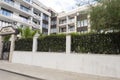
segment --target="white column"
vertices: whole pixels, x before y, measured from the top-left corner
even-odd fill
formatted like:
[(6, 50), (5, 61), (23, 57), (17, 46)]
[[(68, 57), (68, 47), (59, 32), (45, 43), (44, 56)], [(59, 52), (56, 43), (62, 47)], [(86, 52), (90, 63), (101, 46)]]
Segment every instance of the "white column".
[(15, 45), (15, 35), (13, 33), (11, 36), (11, 42), (10, 51), (9, 58), (9, 62), (13, 61), (12, 60), (13, 53)]
[(89, 13), (87, 17), (88, 21), (88, 32), (92, 31), (91, 30), (90, 18), (90, 14)]
[(60, 33), (59, 26), (59, 18), (57, 16), (57, 33)]
[(43, 13), (41, 13), (41, 17), (40, 26), (40, 31), (42, 34), (42, 30), (43, 22)]
[(31, 9), (31, 13), (35, 12), (34, 11), (33, 6)]
[(33, 54), (35, 52), (37, 52), (37, 41), (39, 34), (36, 34), (33, 38), (33, 45), (32, 50)]
[(74, 23), (75, 27), (75, 32), (77, 32), (77, 16), (75, 16), (74, 19), (75, 19)]
[(69, 33), (69, 29), (67, 28), (69, 28), (68, 24), (69, 18), (68, 20), (68, 15), (66, 18), (67, 25), (66, 23), (66, 33)]
[(71, 36), (72, 35), (68, 34), (66, 36), (66, 54), (70, 54), (71, 52)]
[(51, 31), (51, 19), (49, 15), (48, 20), (48, 35), (50, 35)]
[(0, 60), (1, 58), (3, 45), (2, 40), (2, 36), (0, 36)]

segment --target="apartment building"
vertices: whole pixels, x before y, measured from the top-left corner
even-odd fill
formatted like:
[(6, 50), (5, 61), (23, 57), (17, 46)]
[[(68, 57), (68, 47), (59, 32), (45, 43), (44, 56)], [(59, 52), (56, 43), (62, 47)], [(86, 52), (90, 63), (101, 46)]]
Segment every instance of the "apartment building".
[(89, 7), (87, 6), (81, 6), (83, 7), (79, 7), (75, 9), (68, 12), (63, 12), (58, 14), (57, 18), (58, 32), (59, 33), (66, 33), (81, 32), (89, 32), (90, 30), (90, 18), (89, 20), (90, 17), (88, 11), (89, 11)]
[(57, 13), (56, 11), (52, 9), (47, 7), (37, 0), (0, 0), (0, 28), (6, 26), (15, 25), (17, 27), (24, 27), (28, 26), (34, 29), (40, 29), (41, 33), (50, 35), (48, 34), (64, 33), (81, 32), (89, 32), (90, 30), (90, 23), (89, 16), (88, 12), (89, 10), (88, 6), (83, 6), (75, 9), (68, 12)]
[(0, 0), (0, 28), (5, 26), (16, 25), (16, 27), (24, 27), (28, 26), (34, 29), (40, 29), (43, 34), (50, 34), (51, 18), (51, 13), (49, 12), (49, 8), (44, 5), (37, 0)]

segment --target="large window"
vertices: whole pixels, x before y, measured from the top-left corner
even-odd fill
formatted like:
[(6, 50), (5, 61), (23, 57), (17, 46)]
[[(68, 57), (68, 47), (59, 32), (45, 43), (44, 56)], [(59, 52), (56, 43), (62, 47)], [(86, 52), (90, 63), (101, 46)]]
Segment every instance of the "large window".
[(24, 16), (20, 15), (20, 16), (22, 20), (22, 21), (27, 22), (28, 22), (28, 18)]
[(32, 1), (30, 0), (24, 0), (30, 3)]
[(48, 28), (48, 24), (44, 24), (43, 22), (43, 28), (49, 29)]
[(88, 20), (87, 19), (83, 19), (85, 20), (78, 21), (78, 27), (84, 27), (88, 26)]
[(29, 12), (30, 10), (30, 9), (22, 5), (20, 5), (20, 9), (25, 10), (23, 11)]
[(12, 16), (13, 12), (10, 11), (6, 9), (1, 8), (0, 14), (1, 13), (3, 15), (8, 16)]
[(14, 1), (12, 0), (3, 0), (6, 2), (12, 5), (14, 5)]
[(44, 14), (43, 15), (43, 20), (49, 21), (48, 20), (48, 16)]

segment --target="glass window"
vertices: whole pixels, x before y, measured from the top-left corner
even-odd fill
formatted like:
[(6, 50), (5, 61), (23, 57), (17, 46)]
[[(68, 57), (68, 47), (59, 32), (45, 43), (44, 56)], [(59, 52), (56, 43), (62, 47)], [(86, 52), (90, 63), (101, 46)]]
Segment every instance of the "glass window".
[(20, 9), (21, 9), (28, 12), (30, 11), (30, 9), (22, 5), (20, 5)]
[(84, 26), (88, 26), (88, 20), (86, 20), (88, 19), (84, 20)]
[(1, 10), (1, 14), (5, 15), (6, 16), (12, 16), (12, 12), (8, 10), (2, 8)]
[(32, 1), (30, 0), (24, 0), (30, 3)]

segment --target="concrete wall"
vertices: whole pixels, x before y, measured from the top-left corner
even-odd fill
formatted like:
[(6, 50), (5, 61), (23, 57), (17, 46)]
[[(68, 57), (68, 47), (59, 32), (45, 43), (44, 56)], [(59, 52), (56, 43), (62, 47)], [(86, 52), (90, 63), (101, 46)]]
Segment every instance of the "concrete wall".
[(47, 53), (39, 52), (35, 53), (29, 52), (19, 52), (15, 51), (13, 55), (13, 57), (12, 62), (15, 63), (20, 63), (24, 64), (40, 66), (46, 68), (60, 69), (61, 70), (69, 71), (81, 73), (85, 73), (90, 74), (103, 76), (112, 77), (120, 78), (120, 55), (106, 55), (102, 54), (104, 55), (88, 54), (72, 54), (56, 53)]

